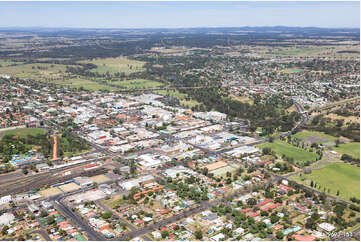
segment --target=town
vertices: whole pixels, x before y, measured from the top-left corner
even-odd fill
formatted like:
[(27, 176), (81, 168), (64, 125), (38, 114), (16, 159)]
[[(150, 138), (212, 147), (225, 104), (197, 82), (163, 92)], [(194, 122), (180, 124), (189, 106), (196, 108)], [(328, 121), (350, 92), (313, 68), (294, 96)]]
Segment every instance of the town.
[(359, 29), (339, 29), (271, 27), (261, 28), (240, 28), (180, 29), (173, 32), (162, 30), (77, 30), (0, 30), (0, 239), (8, 241), (20, 240), (137, 241), (240, 241), (320, 241), (360, 239), (360, 90)]

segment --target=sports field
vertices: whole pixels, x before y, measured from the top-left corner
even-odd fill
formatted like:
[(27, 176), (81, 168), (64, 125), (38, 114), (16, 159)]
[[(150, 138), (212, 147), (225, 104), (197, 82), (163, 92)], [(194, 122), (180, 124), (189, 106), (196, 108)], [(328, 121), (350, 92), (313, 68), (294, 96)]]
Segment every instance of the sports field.
[(108, 58), (100, 59), (102, 58), (92, 60), (82, 61), (82, 63), (90, 63), (94, 64), (98, 67), (97, 68), (90, 70), (93, 72), (97, 72), (101, 74), (104, 74), (108, 72), (110, 74), (121, 73), (125, 73), (125, 75), (136, 72), (140, 72), (144, 71), (143, 65), (144, 67), (145, 62), (127, 59), (128, 58), (117, 57), (119, 58)]
[(310, 152), (301, 148), (296, 147), (283, 141), (277, 140), (272, 143), (268, 143), (256, 146), (260, 148), (268, 147), (272, 149), (272, 151), (276, 152), (276, 154), (280, 156), (284, 155), (288, 157), (293, 157), (295, 162), (315, 161), (317, 157), (317, 154), (313, 152)]
[(361, 159), (360, 158), (360, 143), (358, 142), (350, 142), (352, 143), (340, 144), (339, 147), (334, 147), (334, 150), (339, 153), (342, 154), (347, 154), (355, 158)]
[(48, 132), (44, 129), (36, 128), (19, 128), (21, 129), (17, 129), (5, 131), (0, 133), (0, 136), (9, 135), (22, 137), (26, 137), (27, 135), (31, 135), (35, 136), (39, 134), (45, 134)]
[(319, 189), (317, 185), (317, 189), (323, 192), (325, 187), (325, 192), (328, 193), (328, 189), (330, 189), (330, 195), (336, 195), (337, 191), (341, 191), (339, 197), (347, 200), (351, 197), (355, 197), (360, 198), (360, 168), (355, 166), (339, 162), (328, 164), (319, 169), (314, 170), (309, 174), (303, 174), (302, 176), (296, 175), (290, 178), (305, 185), (310, 185), (311, 180), (321, 186)]

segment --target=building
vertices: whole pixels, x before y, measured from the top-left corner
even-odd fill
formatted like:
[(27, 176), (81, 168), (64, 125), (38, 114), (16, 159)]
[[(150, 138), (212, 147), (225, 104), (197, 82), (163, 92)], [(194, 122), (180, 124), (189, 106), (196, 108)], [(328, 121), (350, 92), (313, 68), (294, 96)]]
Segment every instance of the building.
[(0, 225), (3, 226), (11, 224), (13, 221), (14, 223), (15, 217), (12, 213), (4, 213), (4, 214), (0, 216)]
[(84, 187), (85, 186), (89, 186), (93, 184), (93, 182), (90, 178), (86, 177), (78, 177), (74, 178), (74, 183), (75, 183), (80, 186)]
[(321, 230), (327, 232), (333, 232), (331, 231), (335, 230), (335, 226), (334, 226), (331, 224), (325, 222), (320, 224), (319, 223), (318, 228)]

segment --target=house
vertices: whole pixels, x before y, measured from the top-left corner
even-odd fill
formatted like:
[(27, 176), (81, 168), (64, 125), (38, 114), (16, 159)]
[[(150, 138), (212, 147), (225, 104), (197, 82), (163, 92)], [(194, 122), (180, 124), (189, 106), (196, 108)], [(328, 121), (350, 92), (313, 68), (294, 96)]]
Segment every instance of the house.
[(225, 237), (223, 233), (220, 233), (210, 238), (212, 241), (219, 241), (224, 239)]

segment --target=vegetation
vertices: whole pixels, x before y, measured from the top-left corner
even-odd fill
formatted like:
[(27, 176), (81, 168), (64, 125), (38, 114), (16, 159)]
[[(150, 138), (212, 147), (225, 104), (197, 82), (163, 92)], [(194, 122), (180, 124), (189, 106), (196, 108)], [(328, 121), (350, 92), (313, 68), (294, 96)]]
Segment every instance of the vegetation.
[(301, 162), (312, 161), (316, 160), (318, 156), (317, 154), (306, 149), (301, 149), (303, 148), (296, 147), (286, 142), (278, 140), (277, 140), (273, 142), (260, 145), (257, 147), (264, 148), (269, 148), (273, 151), (278, 155), (280, 156), (284, 156), (288, 157), (292, 159), (293, 157), (294, 162)]
[(292, 177), (295, 181), (300, 182), (306, 185), (312, 184), (314, 188), (323, 192), (324, 191), (332, 195), (336, 196), (339, 190), (339, 197), (348, 200), (352, 197), (360, 199), (360, 168), (348, 164), (340, 163), (330, 163), (319, 169), (314, 170), (309, 174), (303, 174), (300, 176), (296, 176)]

